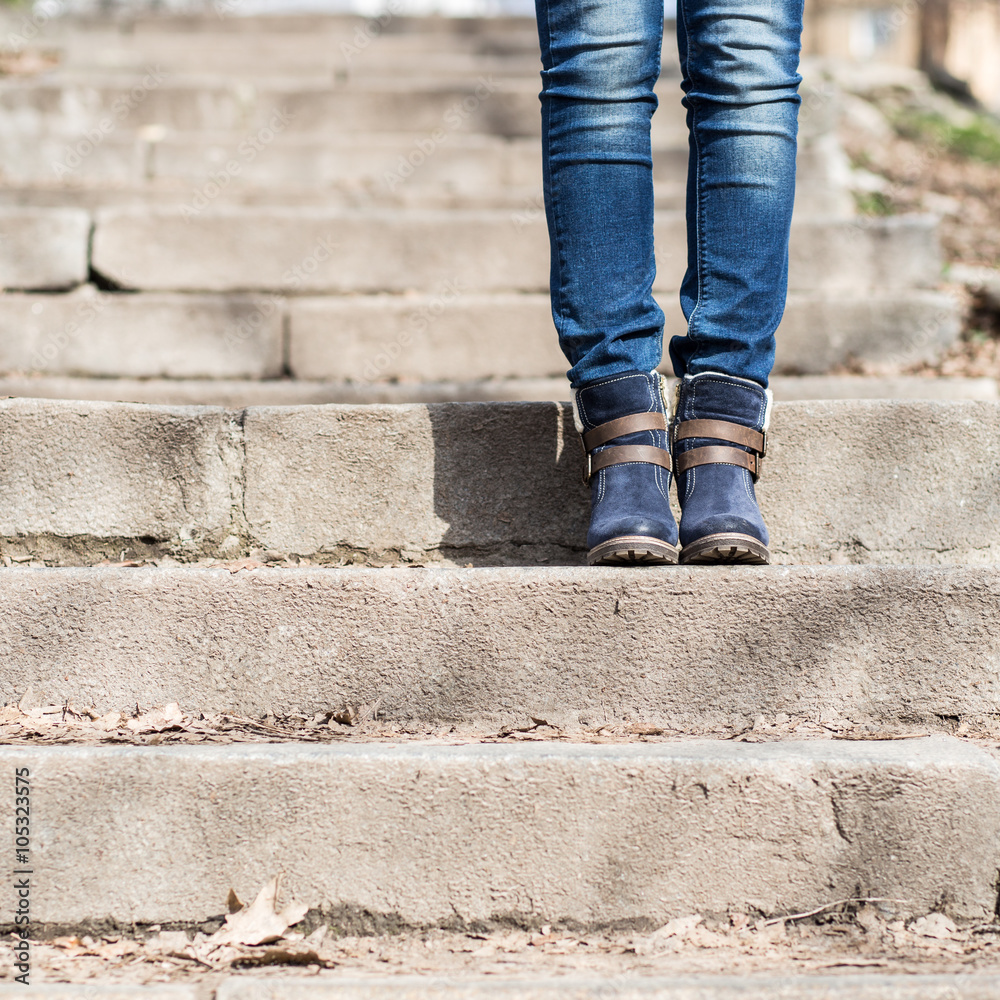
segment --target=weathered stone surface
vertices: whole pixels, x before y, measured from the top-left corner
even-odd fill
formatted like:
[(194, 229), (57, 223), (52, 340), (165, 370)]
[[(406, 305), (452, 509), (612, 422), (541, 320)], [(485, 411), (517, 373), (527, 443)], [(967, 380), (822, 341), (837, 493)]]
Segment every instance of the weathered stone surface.
[[(745, 744), (722, 741), (635, 745), (324, 746), (266, 745), (155, 748), (1, 747), (3, 768), (30, 767), (33, 838), (44, 847), (45, 864), (33, 875), (32, 919), (61, 924), (106, 917), (125, 922), (194, 921), (221, 913), (230, 887), (245, 899), (279, 869), (289, 896), (315, 907), (346, 906), (420, 925), (496, 919), (569, 920), (592, 926), (625, 920), (650, 925), (682, 913), (724, 913), (731, 906), (781, 914), (857, 894), (886, 897), (901, 916), (942, 908), (955, 918), (993, 918), (1000, 804), (1000, 766), (983, 751), (944, 736), (911, 741)], [(14, 814), (8, 809), (0, 820), (0, 833), (11, 842)], [(0, 919), (11, 920), (8, 893)]]
[(959, 305), (951, 294), (924, 289), (915, 288), (893, 292), (875, 291), (855, 296), (844, 292), (807, 295), (800, 293), (789, 298), (785, 316), (778, 331), (775, 369), (778, 373), (822, 375), (847, 363), (862, 361), (897, 370), (915, 362), (934, 359), (959, 339), (962, 323)]
[(61, 547), (84, 561), (102, 557), (106, 541), (118, 557), (124, 542), (169, 546), (179, 554), (215, 548), (229, 536), (234, 479), (238, 474), (237, 421), (224, 410), (202, 408), (150, 408), (139, 405), (16, 399), (0, 401), (0, 494), (4, 497), (0, 526), (7, 553), (28, 550), (57, 558)]
[(777, 401), (839, 400), (863, 399), (872, 400), (919, 400), (960, 401), (965, 400), (1000, 401), (1000, 387), (996, 378), (984, 377), (868, 376), (846, 375), (785, 376), (771, 377), (769, 384)]
[[(299, 378), (349, 380), (363, 383), (388, 378), (429, 381), (466, 380), (491, 377), (533, 377), (563, 375), (568, 365), (557, 345), (547, 294), (478, 294), (453, 288), (438, 294), (310, 297), (290, 300), (290, 369)], [(800, 292), (791, 294), (777, 336), (776, 372), (821, 374), (853, 360), (899, 365), (930, 357), (956, 340), (960, 330), (959, 309), (952, 296), (927, 289), (857, 295)], [(686, 323), (681, 312), (661, 296), (666, 313), (665, 337), (686, 334)]]
[(586, 493), (580, 479), (581, 452), (568, 408), (557, 404), (496, 404), (475, 408), (442, 404), (435, 406), (326, 407), (313, 409), (250, 408), (245, 417), (246, 472), (244, 509), (253, 539), (263, 548), (301, 554), (318, 553), (419, 553), (444, 547), (464, 561), (483, 552), (525, 545), (578, 548), (585, 533)]
[(367, 979), (251, 979), (243, 976), (221, 982), (215, 1000), (414, 1000), (488, 1000), (494, 998), (525, 1000), (728, 1000), (993, 1000), (1000, 991), (1000, 977), (987, 974), (891, 974), (875, 972), (849, 975), (723, 976), (708, 974), (662, 978), (636, 974), (628, 976), (564, 976), (535, 980), (507, 980), (494, 974), (486, 978), (438, 978), (423, 976), (396, 976)]
[(1000, 720), (1000, 640), (995, 623), (1000, 600), (1000, 575), (996, 569), (879, 567), (669, 568), (642, 572), (588, 567), (454, 570), (382, 569), (264, 569), (232, 575), (227, 568), (0, 570), (0, 698), (16, 703), (30, 686), (41, 702), (120, 711), (175, 701), (190, 712), (233, 712), (247, 716), (322, 712), (378, 702), (383, 720), (473, 726), (490, 731), (539, 719), (567, 728), (638, 723), (695, 734), (749, 726), (758, 717), (842, 718), (892, 732), (905, 723), (940, 727), (942, 718), (960, 718), (995, 730)]
[[(0, 376), (0, 395), (59, 399), (121, 401), (169, 405), (219, 406), (238, 409), (253, 406), (294, 406), (338, 403), (342, 404), (519, 401), (568, 401), (571, 393), (565, 377), (487, 379), (471, 381), (391, 382), (357, 383), (340, 381), (287, 379), (267, 380), (207, 379), (131, 379), (34, 376)], [(986, 377), (773, 376), (770, 383), (777, 401), (852, 400), (999, 401), (998, 380)]]
[(1000, 408), (995, 403), (842, 401), (789, 404), (775, 407), (769, 453), (757, 490), (772, 533), (772, 549), (780, 562), (994, 563), (1000, 554)]
[(261, 296), (217, 296), (148, 294), (140, 296), (107, 294), (88, 286), (65, 296), (11, 294), (0, 296), (0, 370), (108, 377), (227, 378), (268, 378), (282, 374), (282, 331), (283, 301)]
[(225, 291), (237, 289), (272, 289), (300, 292), (404, 291), (415, 287), (441, 296), (477, 291), (540, 289), (547, 285), (548, 251), (542, 219), (519, 228), (506, 212), (386, 211), (347, 212), (311, 209), (214, 209), (189, 217), (177, 211), (106, 209), (99, 213), (93, 248), (93, 266), (101, 273), (132, 288)]
[[(151, 128), (119, 129), (111, 133), (83, 157), (72, 157), (73, 139), (46, 133), (32, 142), (8, 143), (3, 162), (7, 182), (33, 186), (39, 179), (129, 185), (148, 193), (156, 180), (190, 184), (188, 191), (170, 187), (174, 202), (190, 203), (204, 190), (223, 197), (248, 188), (268, 188), (268, 199), (280, 204), (284, 189), (322, 188), (347, 189), (355, 199), (361, 190), (384, 200), (420, 192), (437, 192), (489, 205), (508, 194), (516, 211), (540, 210), (542, 185), (541, 146), (537, 137), (506, 137), (465, 131), (447, 132), (436, 140), (412, 131), (357, 133), (324, 132), (283, 134), (259, 154), (244, 132), (161, 132)], [(848, 190), (828, 169), (827, 159), (806, 146), (797, 161), (796, 213), (834, 215), (854, 206)], [(653, 150), (657, 205), (682, 209), (688, 157), (686, 141), (681, 146), (659, 146)]]
[[(143, 539), (157, 551), (192, 557), (263, 550), (314, 558), (323, 562), (443, 562), (510, 565), (582, 562), (589, 500), (580, 478), (581, 454), (569, 407), (558, 403), (512, 403), (350, 406), (250, 407), (246, 411), (15, 399), (0, 404), (0, 481), (9, 500), (0, 528), (5, 552), (59, 562), (91, 563)], [(996, 561), (1000, 548), (1000, 406), (995, 403), (844, 400), (776, 405), (770, 447), (758, 489), (778, 563), (988, 564)]]
[[(202, 211), (108, 207), (97, 214), (92, 263), (98, 272), (126, 287), (153, 290), (201, 290), (278, 289), (301, 292), (365, 292), (418, 290), (439, 294), (451, 286), (460, 292), (546, 291), (549, 274), (548, 240), (542, 212), (396, 210), (336, 211), (313, 208), (242, 208), (213, 206)], [(800, 219), (793, 225), (789, 287), (794, 291), (849, 292), (853, 297), (867, 291), (936, 286), (942, 266), (933, 218), (907, 216), (887, 219), (831, 220)], [(659, 292), (678, 290), (686, 262), (686, 230), (681, 212), (662, 212), (656, 229)]]
[(139, 985), (135, 984), (117, 984), (87, 982), (78, 984), (54, 983), (34, 983), (28, 986), (0, 983), (0, 996), (3, 1000), (19, 998), (26, 1000), (132, 1000), (200, 1000), (201, 995), (196, 987), (176, 984)]
[[(581, 451), (568, 406), (512, 403), (354, 408), (250, 409), (245, 424), (247, 466), (245, 510), (253, 537), (262, 547), (295, 553), (361, 554), (378, 559), (443, 551), (454, 559), (524, 561), (527, 546), (552, 546), (579, 553), (586, 533), (589, 495), (580, 480)], [(776, 405), (769, 454), (757, 489), (772, 534), (772, 553), (779, 562), (842, 562), (909, 563), (994, 562), (1000, 552), (1000, 411), (998, 404), (843, 401)]]
[(427, 381), (558, 375), (569, 366), (558, 346), (547, 296), (508, 294), (489, 295), (463, 294), (457, 288), (451, 295), (330, 297), (298, 299), (290, 301), (290, 370), (296, 377), (351, 380), (363, 383), (390, 377)]
[[(410, 384), (414, 400), (434, 399), (413, 382), (472, 382), (488, 378), (534, 378), (564, 375), (567, 364), (557, 344), (546, 294), (478, 293), (445, 281), (437, 293), (314, 297), (234, 293), (224, 295), (158, 292), (124, 296), (96, 291), (91, 285), (64, 295), (0, 295), (0, 371), (113, 378), (274, 378), (282, 373), (282, 322), (289, 317), (289, 366), (296, 378), (357, 383), (337, 400), (362, 400), (365, 387), (384, 379), (403, 379), (395, 395), (380, 398), (405, 401), (401, 393)], [(918, 290), (860, 296), (792, 293), (778, 336), (777, 371), (821, 373), (855, 359), (897, 365), (930, 355), (954, 340), (959, 328), (958, 309), (950, 296), (932, 291)], [(679, 310), (667, 308), (666, 336), (683, 335), (686, 326)]]
[(0, 287), (7, 289), (60, 289), (70, 287), (86, 280), (88, 265), (88, 244), (91, 222), (88, 212), (71, 208), (26, 208), (2, 207), (0, 211), (0, 227), (4, 235), (0, 243)]
[(328, 80), (278, 82), (255, 87), (238, 80), (201, 80), (196, 77), (171, 78), (160, 69), (151, 67), (125, 80), (112, 74), (90, 76), (85, 82), (64, 78), (0, 81), (0, 152), (51, 134), (66, 140), (65, 164), (72, 167), (74, 150), (85, 155), (80, 144), (90, 134), (102, 136), (123, 121), (132, 129), (154, 124), (175, 131), (241, 132), (250, 137), (267, 128), (280, 133), (323, 132), (334, 126), (342, 132), (369, 132), (376, 121), (384, 131), (424, 134), (461, 129), (505, 136), (539, 135), (538, 82), (506, 77), (483, 78), (453, 83), (414, 78), (405, 90), (391, 84), (381, 87), (333, 88)]
[[(0, 397), (11, 396), (57, 399), (118, 401), (170, 405), (220, 406), (234, 408), (253, 406), (294, 406), (337, 403), (355, 404), (386, 403), (497, 401), (569, 401), (569, 385), (565, 378), (497, 379), (456, 382), (385, 382), (367, 383), (290, 379), (256, 380), (215, 379), (135, 379), (28, 376), (0, 376)], [(972, 385), (964, 395), (957, 386), (946, 398), (997, 399), (997, 392), (989, 392), (986, 386), (996, 386), (992, 379), (968, 380)], [(864, 397), (864, 393), (853, 392), (849, 398)], [(870, 398), (885, 396), (875, 391)], [(805, 398), (824, 398), (814, 394)]]
[(886, 218), (864, 217), (848, 220), (801, 219), (793, 227), (790, 248), (789, 289), (793, 290), (841, 292), (853, 297), (866, 290), (890, 290), (937, 287), (941, 279), (943, 264), (937, 231), (938, 221), (934, 216), (906, 215)]

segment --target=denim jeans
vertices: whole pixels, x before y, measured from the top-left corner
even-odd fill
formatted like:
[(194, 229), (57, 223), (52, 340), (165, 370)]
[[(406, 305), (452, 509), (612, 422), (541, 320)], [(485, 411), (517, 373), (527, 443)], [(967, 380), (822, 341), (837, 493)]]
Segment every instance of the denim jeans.
[[(544, 192), (551, 247), (552, 313), (574, 388), (623, 371), (648, 371), (661, 365), (664, 315), (651, 293), (655, 274), (650, 121), (658, 103), (653, 88), (659, 73), (664, 0), (536, 0), (543, 69), (542, 111)], [(767, 384), (787, 288), (788, 238), (794, 196), (799, 74), (798, 67), (803, 0), (678, 0), (677, 29), (689, 139), (687, 198), (687, 269), (679, 296), (689, 331), (670, 342), (670, 357), (677, 376), (715, 371)]]

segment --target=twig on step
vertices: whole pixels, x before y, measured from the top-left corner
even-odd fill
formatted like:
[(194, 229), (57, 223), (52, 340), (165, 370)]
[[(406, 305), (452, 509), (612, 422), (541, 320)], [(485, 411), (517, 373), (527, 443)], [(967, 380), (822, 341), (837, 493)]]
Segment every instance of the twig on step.
[(766, 927), (785, 922), (802, 919), (817, 915), (827, 910), (849, 903), (871, 903), (886, 902), (905, 903), (905, 900), (876, 897), (853, 897), (839, 900), (824, 904), (812, 910), (769, 919), (764, 921), (757, 926)]

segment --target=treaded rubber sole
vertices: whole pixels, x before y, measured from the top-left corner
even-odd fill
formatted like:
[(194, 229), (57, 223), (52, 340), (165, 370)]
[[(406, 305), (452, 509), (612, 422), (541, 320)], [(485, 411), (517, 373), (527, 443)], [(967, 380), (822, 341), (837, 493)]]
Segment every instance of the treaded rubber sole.
[(678, 560), (678, 547), (653, 537), (643, 536), (621, 536), (596, 545), (588, 554), (588, 565), (653, 565), (676, 564)]
[(736, 533), (720, 533), (706, 536), (685, 546), (680, 553), (680, 563), (713, 564), (711, 563), (767, 565), (771, 562), (768, 548), (757, 539), (749, 535)]

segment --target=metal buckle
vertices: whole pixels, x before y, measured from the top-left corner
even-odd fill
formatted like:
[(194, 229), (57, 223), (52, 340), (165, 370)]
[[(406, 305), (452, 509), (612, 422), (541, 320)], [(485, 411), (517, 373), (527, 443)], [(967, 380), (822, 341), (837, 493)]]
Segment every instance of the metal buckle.
[(592, 463), (591, 454), (584, 445), (582, 435), (579, 438), (584, 455), (583, 480), (584, 485), (589, 485), (592, 474)]
[(766, 458), (767, 450), (767, 431), (765, 430), (761, 432), (763, 440), (761, 453), (760, 451), (759, 455), (760, 459)]

